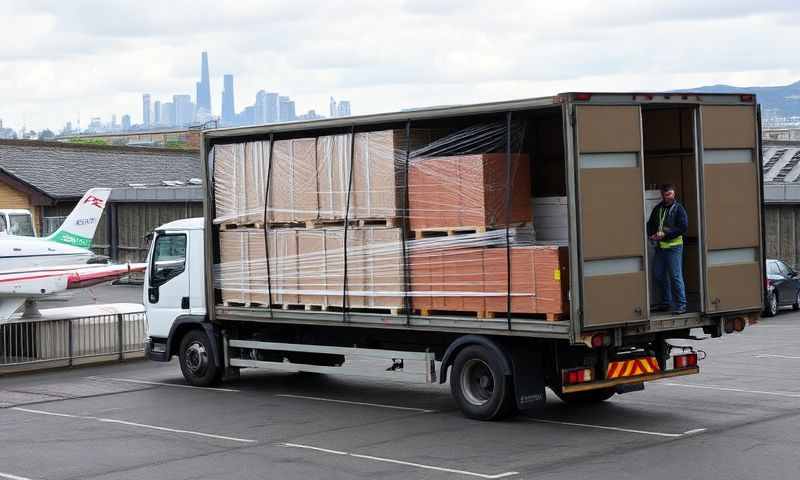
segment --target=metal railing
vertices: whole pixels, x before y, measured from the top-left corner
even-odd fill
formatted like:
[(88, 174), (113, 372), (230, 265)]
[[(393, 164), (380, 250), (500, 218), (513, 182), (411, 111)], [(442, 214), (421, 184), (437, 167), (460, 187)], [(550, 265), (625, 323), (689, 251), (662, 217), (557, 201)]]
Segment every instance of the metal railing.
[(143, 356), (147, 326), (145, 312), (117, 313), (78, 318), (36, 319), (26, 319), (0, 324), (0, 374), (21, 371), (129, 359)]

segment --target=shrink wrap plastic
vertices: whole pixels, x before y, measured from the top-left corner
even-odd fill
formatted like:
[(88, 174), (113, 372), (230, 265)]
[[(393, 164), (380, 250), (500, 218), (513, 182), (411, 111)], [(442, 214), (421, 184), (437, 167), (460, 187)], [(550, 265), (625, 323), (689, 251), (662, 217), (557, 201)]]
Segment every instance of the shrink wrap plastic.
[(522, 151), (525, 124), (513, 124), (509, 135), (505, 121), (452, 129), (394, 129), (276, 140), (213, 145), (212, 168), (220, 263), (214, 266), (214, 281), (223, 302), (269, 308), (342, 309), (383, 309), (485, 313), (508, 312), (515, 314), (560, 313), (566, 312), (566, 246), (536, 243), (531, 223), (531, 161)]

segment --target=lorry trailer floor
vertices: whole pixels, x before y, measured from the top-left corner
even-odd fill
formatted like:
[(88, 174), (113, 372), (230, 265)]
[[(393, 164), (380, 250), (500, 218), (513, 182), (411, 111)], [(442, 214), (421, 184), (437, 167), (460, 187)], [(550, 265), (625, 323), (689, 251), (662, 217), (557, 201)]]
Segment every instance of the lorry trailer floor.
[(707, 353), (700, 375), (649, 382), (645, 391), (614, 396), (604, 403), (569, 409), (550, 392), (543, 411), (535, 416), (521, 415), (490, 424), (468, 420), (460, 414), (445, 385), (413, 384), (367, 378), (264, 370), (243, 371), (239, 379), (213, 388), (186, 387), (176, 360), (170, 363), (138, 362), (0, 378), (0, 478), (49, 480), (84, 479), (220, 478), (233, 479), (271, 478), (292, 479), (370, 478), (405, 479), (533, 478), (558, 479), (678, 478), (791, 479), (800, 466), (795, 450), (800, 438), (800, 378), (796, 374), (800, 350), (793, 337), (800, 332), (800, 313), (786, 312), (728, 338), (705, 340), (694, 345)]

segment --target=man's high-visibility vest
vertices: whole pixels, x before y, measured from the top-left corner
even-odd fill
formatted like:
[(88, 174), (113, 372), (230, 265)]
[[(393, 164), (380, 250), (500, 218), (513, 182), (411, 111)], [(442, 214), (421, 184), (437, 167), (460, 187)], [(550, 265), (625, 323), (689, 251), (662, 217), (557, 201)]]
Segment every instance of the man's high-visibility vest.
[[(672, 248), (679, 245), (683, 245), (683, 240), (682, 235), (681, 235), (669, 240), (663, 240), (659, 241), (659, 247), (663, 249), (667, 249)], [(669, 209), (665, 209), (662, 207), (658, 207), (660, 208), (659, 217), (659, 224), (658, 231), (663, 233), (663, 225), (666, 218), (675, 206), (677, 204), (673, 203)]]

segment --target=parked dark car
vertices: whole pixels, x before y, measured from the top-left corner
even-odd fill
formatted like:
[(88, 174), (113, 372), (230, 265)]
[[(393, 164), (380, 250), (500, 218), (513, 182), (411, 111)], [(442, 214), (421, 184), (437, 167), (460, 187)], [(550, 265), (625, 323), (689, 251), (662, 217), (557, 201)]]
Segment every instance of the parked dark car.
[(791, 305), (794, 310), (800, 309), (800, 273), (780, 260), (772, 259), (767, 259), (766, 263), (767, 277), (766, 300), (765, 312), (766, 316), (773, 316), (777, 314), (780, 307)]

